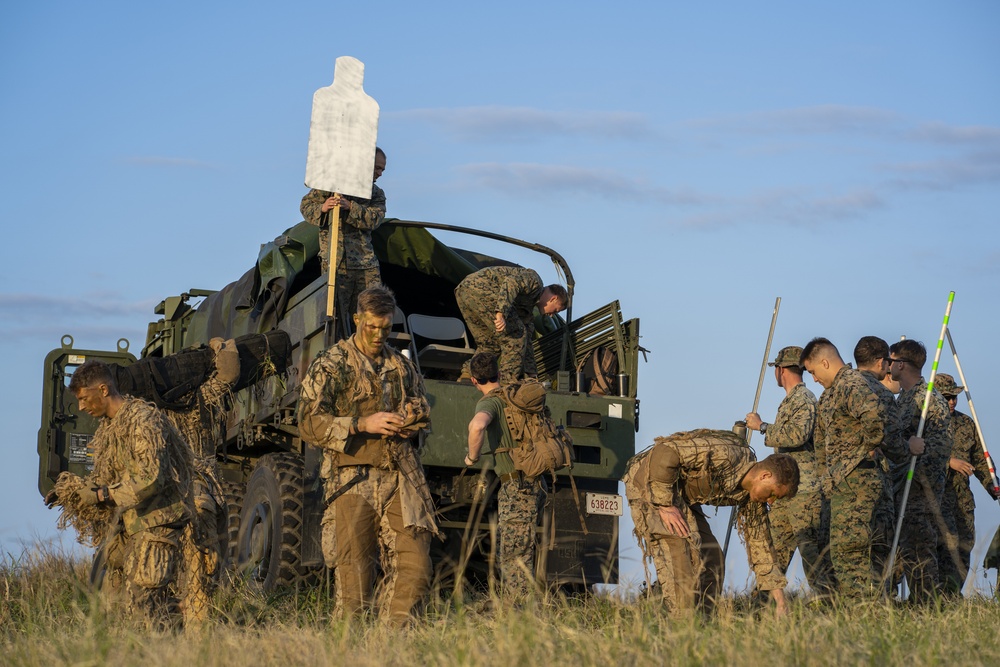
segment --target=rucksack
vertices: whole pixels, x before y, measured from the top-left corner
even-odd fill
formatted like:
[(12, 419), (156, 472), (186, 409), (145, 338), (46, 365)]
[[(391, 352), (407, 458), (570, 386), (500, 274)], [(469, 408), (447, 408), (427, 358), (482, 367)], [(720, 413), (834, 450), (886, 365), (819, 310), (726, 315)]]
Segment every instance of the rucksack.
[(578, 365), (577, 371), (584, 373), (585, 387), (577, 390), (596, 395), (617, 395), (616, 386), (617, 376), (619, 369), (618, 354), (606, 346), (599, 346), (585, 356)]
[(517, 470), (530, 479), (571, 466), (575, 459), (572, 439), (562, 426), (558, 426), (553, 422), (549, 408), (545, 404), (545, 387), (537, 382), (507, 384), (493, 393), (503, 401), (506, 421), (512, 437), (517, 447), (497, 451), (508, 451)]

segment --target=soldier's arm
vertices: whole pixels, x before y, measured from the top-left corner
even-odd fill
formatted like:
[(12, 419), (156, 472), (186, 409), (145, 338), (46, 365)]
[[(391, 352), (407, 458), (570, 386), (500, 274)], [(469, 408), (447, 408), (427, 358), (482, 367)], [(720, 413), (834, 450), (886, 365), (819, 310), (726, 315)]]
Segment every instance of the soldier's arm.
[(377, 186), (373, 186), (373, 195), (368, 204), (363, 204), (353, 200), (347, 215), (343, 219), (346, 224), (362, 230), (373, 231), (384, 222), (386, 211), (386, 198), (383, 190)]
[(879, 407), (880, 403), (876, 394), (870, 388), (865, 381), (861, 380), (848, 394), (847, 408), (851, 416), (855, 418), (859, 424), (862, 443), (865, 452), (870, 452), (879, 447), (882, 442), (884, 434), (884, 425)]
[(480, 411), (473, 417), (468, 426), (468, 455), (466, 463), (471, 465), (478, 461), (480, 457), (485, 437), (486, 430), (492, 421), (492, 417), (488, 412)]
[(118, 506), (126, 509), (134, 507), (151, 497), (158, 494), (171, 482), (167, 454), (166, 430), (172, 428), (163, 415), (156, 415), (136, 423), (131, 430), (132, 438), (130, 443), (133, 453), (133, 460), (118, 484), (109, 489), (110, 498)]
[(315, 446), (345, 453), (352, 430), (353, 417), (349, 415), (339, 415), (335, 403), (335, 397), (344, 389), (339, 381), (343, 369), (333, 363), (325, 356), (321, 355), (312, 361), (300, 387), (300, 395), (297, 407), (297, 419), (301, 438)]
[(649, 461), (649, 484), (651, 495), (651, 502), (657, 506), (671, 507), (675, 506), (681, 467), (681, 460), (678, 452), (674, 447), (665, 445), (657, 445), (650, 454)]
[(311, 189), (301, 200), (300, 211), (305, 221), (316, 226), (321, 226), (325, 223), (326, 215), (322, 210), (323, 203), (333, 194), (329, 192), (315, 189)]
[(800, 401), (789, 409), (786, 414), (779, 415), (780, 419), (776, 418), (775, 423), (768, 426), (765, 436), (765, 445), (769, 447), (800, 448), (804, 446), (812, 440), (816, 419), (816, 409), (813, 403), (805, 401)]
[(907, 441), (903, 439), (898, 406), (894, 403), (881, 404), (884, 424), (884, 437), (882, 445), (882, 452), (889, 460), (895, 463), (903, 463), (911, 456)]
[(787, 579), (776, 562), (777, 560), (773, 547), (767, 510), (763, 503), (747, 502), (740, 507), (741, 516), (737, 526), (745, 544), (749, 566), (754, 572), (760, 589), (768, 591), (781, 590), (787, 586)]

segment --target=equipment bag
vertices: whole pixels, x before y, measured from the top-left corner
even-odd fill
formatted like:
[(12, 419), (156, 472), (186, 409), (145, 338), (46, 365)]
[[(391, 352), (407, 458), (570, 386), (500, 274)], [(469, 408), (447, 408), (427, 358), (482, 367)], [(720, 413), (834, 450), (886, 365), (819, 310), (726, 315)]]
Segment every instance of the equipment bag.
[(613, 395), (617, 393), (615, 388), (617, 375), (619, 371), (619, 363), (617, 353), (605, 346), (599, 346), (584, 357), (577, 367), (577, 371), (584, 374), (586, 390), (588, 394), (603, 395)]
[(516, 469), (528, 478), (533, 478), (571, 466), (575, 459), (571, 437), (562, 426), (557, 426), (551, 418), (551, 414), (545, 403), (545, 388), (539, 382), (526, 382), (503, 386), (494, 393), (504, 402), (506, 421), (512, 437), (518, 446), (497, 451), (508, 451)]

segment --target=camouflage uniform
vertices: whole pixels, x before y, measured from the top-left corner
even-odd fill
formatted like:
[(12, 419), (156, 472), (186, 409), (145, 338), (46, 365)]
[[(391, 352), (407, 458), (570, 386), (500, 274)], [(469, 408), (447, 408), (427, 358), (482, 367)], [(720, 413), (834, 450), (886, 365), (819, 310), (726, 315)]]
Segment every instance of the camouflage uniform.
[[(413, 445), (408, 438), (350, 432), (353, 421), (385, 410), (402, 415), (407, 429), (415, 431), (429, 426), (429, 408), (420, 376), (411, 362), (389, 346), (383, 346), (380, 360), (372, 360), (359, 351), (353, 336), (318, 354), (303, 379), (297, 411), (300, 433), (306, 441), (324, 450), (321, 471), (328, 505), (323, 517), (322, 546), (327, 565), (335, 569), (337, 606), (344, 613), (357, 613), (372, 604), (374, 579), (381, 551), (381, 567), (385, 575), (382, 607), (395, 622), (405, 621), (427, 592), (431, 577), (430, 538), (439, 531), (434, 518), (434, 508), (423, 470)], [(334, 499), (333, 495), (356, 479), (360, 481)]]
[[(939, 592), (940, 582), (937, 552), (940, 533), (946, 529), (941, 511), (940, 500), (944, 493), (946, 471), (952, 447), (952, 439), (948, 404), (936, 390), (931, 395), (922, 437), (925, 443), (925, 451), (917, 459), (899, 538), (896, 573), (906, 575), (913, 598), (917, 602), (928, 601)], [(904, 441), (917, 434), (927, 384), (922, 378), (915, 386), (901, 392), (898, 398), (900, 428)], [(893, 479), (896, 490), (896, 506), (901, 507), (908, 467), (908, 463), (894, 466)]]
[(526, 478), (515, 470), (510, 454), (497, 449), (512, 449), (518, 445), (513, 439), (506, 421), (504, 400), (492, 394), (479, 400), (475, 409), (475, 413), (484, 412), (490, 415), (491, 421), (486, 432), (489, 452), (493, 457), (493, 468), (502, 482), (498, 494), (498, 543), (497, 556), (504, 592), (516, 599), (528, 597), (536, 588), (534, 573), (536, 544), (535, 537), (541, 510), (546, 498), (545, 478)]
[(189, 449), (177, 431), (156, 406), (128, 396), (113, 418), (102, 418), (93, 440), (94, 466), (92, 473), (84, 480), (64, 472), (56, 486), (66, 510), (59, 524), (77, 523), (72, 493), (67, 496), (61, 489), (68, 485), (108, 488), (111, 502), (97, 506), (98, 518), (88, 522), (94, 528), (87, 537), (94, 543), (103, 543), (107, 561), (106, 584), (111, 590), (123, 588), (130, 611), (145, 612), (153, 622), (162, 623), (177, 609), (179, 591), (177, 580), (181, 562), (181, 542), (183, 533), (193, 514), (191, 494), (192, 457)]
[[(721, 547), (711, 531), (701, 505), (739, 506), (737, 529), (746, 547), (749, 564), (756, 575), (758, 588), (767, 591), (785, 588), (787, 582), (773, 550), (766, 504), (751, 501), (740, 483), (756, 462), (755, 454), (740, 437), (731, 432), (703, 429), (656, 438), (653, 446), (629, 460), (623, 480), (639, 543), (644, 559), (653, 558), (666, 607), (670, 613), (689, 612), (697, 606), (710, 611), (722, 589), (724, 570)], [(691, 531), (686, 539), (675, 535), (662, 521), (657, 507), (679, 508)]]
[[(373, 182), (371, 199), (344, 197), (354, 203), (349, 212), (341, 211), (341, 224), (335, 265), (337, 269), (336, 283), (338, 297), (346, 312), (353, 314), (356, 310), (358, 294), (366, 289), (381, 284), (379, 266), (371, 241), (371, 233), (384, 222), (386, 210), (386, 199), (384, 191)], [(333, 193), (312, 188), (302, 199), (300, 211), (305, 221), (318, 227), (323, 273), (329, 272), (330, 263), (329, 241), (330, 237), (330, 218), (332, 211), (322, 213), (323, 204)]]
[(899, 410), (895, 396), (876, 376), (872, 371), (864, 370), (859, 371), (878, 398), (880, 414), (883, 424), (883, 438), (876, 455), (879, 468), (883, 475), (883, 492), (876, 506), (875, 523), (872, 540), (872, 557), (874, 570), (880, 577), (885, 578), (885, 572), (895, 529), (895, 502), (890, 470), (891, 465), (908, 462), (909, 456), (908, 444), (903, 440), (898, 417)]
[(827, 468), (821, 483), (830, 500), (830, 553), (839, 593), (847, 598), (858, 599), (872, 596), (876, 591), (876, 574), (873, 570), (872, 551), (873, 534), (876, 528), (876, 509), (884, 492), (884, 474), (869, 453), (878, 448), (883, 439), (884, 429), (877, 396), (859, 372), (845, 365), (836, 374), (833, 381), (820, 397), (817, 408), (817, 423), (813, 441), (825, 452)]
[(776, 452), (788, 454), (796, 460), (801, 475), (797, 494), (791, 498), (778, 499), (771, 506), (769, 516), (771, 535), (779, 567), (785, 572), (797, 547), (809, 582), (815, 590), (826, 592), (832, 588), (828, 546), (829, 535), (822, 530), (829, 527), (823, 517), (825, 501), (819, 482), (819, 473), (813, 448), (813, 432), (815, 427), (817, 402), (813, 393), (800, 381), (780, 403), (774, 423), (767, 426), (764, 445), (774, 448)]
[[(513, 382), (526, 376), (532, 377), (537, 374), (532, 345), (534, 337), (534, 309), (544, 288), (541, 278), (534, 270), (517, 267), (493, 266), (484, 268), (466, 277), (455, 290), (456, 300), (465, 321), (475, 340), (477, 352), (490, 352), (498, 356), (501, 383)], [(501, 332), (496, 331), (495, 314), (502, 312), (506, 320), (506, 329)]]

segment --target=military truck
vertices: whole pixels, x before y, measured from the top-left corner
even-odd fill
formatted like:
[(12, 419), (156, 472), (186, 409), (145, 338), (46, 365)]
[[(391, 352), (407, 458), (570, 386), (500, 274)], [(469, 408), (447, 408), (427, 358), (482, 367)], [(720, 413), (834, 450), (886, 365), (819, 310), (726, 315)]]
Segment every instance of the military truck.
[[(461, 365), (473, 347), (455, 301), (453, 290), (466, 275), (488, 265), (513, 265), (500, 258), (445, 244), (439, 235), (477, 242), (484, 238), (535, 251), (549, 257), (566, 280), (571, 304), (564, 317), (537, 317), (534, 353), (540, 379), (550, 384), (548, 403), (554, 419), (573, 435), (575, 466), (556, 475), (538, 532), (537, 574), (552, 584), (571, 587), (618, 582), (618, 520), (624, 505), (617, 486), (627, 461), (634, 453), (639, 414), (638, 387), (639, 320), (623, 320), (618, 301), (573, 319), (573, 275), (562, 256), (547, 247), (488, 232), (449, 225), (387, 219), (372, 236), (384, 283), (396, 292), (398, 307), (390, 340), (415, 362), (423, 375), (432, 413), (432, 430), (420, 437), (419, 448), (444, 535), (432, 545), (438, 582), (485, 582), (490, 572), (490, 523), (495, 520), (496, 476), (481, 464), (466, 470), (467, 426), (480, 395), (473, 386), (458, 382)], [(323, 568), (319, 527), (324, 507), (320, 468), (321, 451), (300, 439), (295, 414), (300, 382), (315, 355), (349, 333), (346, 316), (326, 317), (327, 275), (321, 272), (317, 228), (302, 222), (262, 247), (255, 264), (241, 278), (217, 291), (195, 289), (163, 300), (154, 310), (161, 318), (149, 324), (141, 358), (153, 360), (201, 348), (212, 338), (285, 331), (291, 343), (287, 370), (234, 393), (228, 405), (224, 441), (218, 449), (217, 460), (230, 508), (231, 555), (238, 570), (265, 589), (313, 581)], [(75, 349), (69, 335), (45, 359), (42, 422), (38, 440), (40, 492), (44, 495), (64, 469), (85, 475), (93, 465), (89, 444), (96, 422), (80, 411), (67, 387), (70, 374), (86, 359), (96, 358), (126, 366), (137, 361), (123, 338), (112, 351)], [(608, 370), (590, 359), (617, 362), (611, 377), (599, 377)]]

